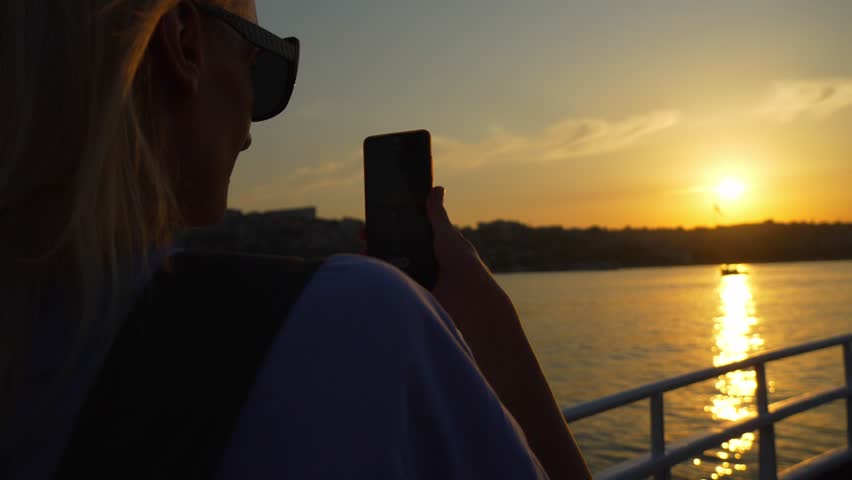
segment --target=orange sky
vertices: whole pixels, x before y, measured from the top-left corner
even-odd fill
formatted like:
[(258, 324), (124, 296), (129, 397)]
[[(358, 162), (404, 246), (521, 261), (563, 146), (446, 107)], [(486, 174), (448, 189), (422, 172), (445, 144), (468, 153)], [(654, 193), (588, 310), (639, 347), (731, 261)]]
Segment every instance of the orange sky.
[[(297, 35), (303, 42), (302, 63), (292, 104), (282, 117), (253, 126), (254, 146), (240, 157), (231, 183), (230, 207), (245, 210), (269, 210), (315, 204), (323, 218), (364, 217), (360, 147), (364, 137), (379, 133), (424, 128), (432, 132), (436, 183), (447, 186), (446, 204), (455, 223), (465, 225), (497, 219), (511, 219), (534, 225), (598, 226), (689, 226), (766, 221), (852, 221), (852, 46), (847, 33), (852, 20), (852, 3), (824, 0), (804, 2), (730, 1), (695, 3), (650, 0), (637, 10), (632, 2), (472, 1), (461, 4), (447, 0), (428, 2), (376, 0), (357, 6), (343, 0), (292, 5), (268, 0), (257, 0), (261, 24), (282, 35)], [(738, 199), (720, 199), (716, 186), (726, 178), (735, 179), (745, 187)]]

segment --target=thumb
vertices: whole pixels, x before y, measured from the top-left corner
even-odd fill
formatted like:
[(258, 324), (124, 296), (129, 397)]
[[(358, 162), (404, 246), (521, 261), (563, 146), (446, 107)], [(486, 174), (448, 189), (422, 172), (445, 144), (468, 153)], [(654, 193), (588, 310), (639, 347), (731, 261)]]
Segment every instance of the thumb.
[(426, 210), (434, 231), (438, 232), (442, 232), (453, 228), (452, 224), (443, 204), (445, 189), (440, 186), (434, 188), (428, 193), (426, 204)]

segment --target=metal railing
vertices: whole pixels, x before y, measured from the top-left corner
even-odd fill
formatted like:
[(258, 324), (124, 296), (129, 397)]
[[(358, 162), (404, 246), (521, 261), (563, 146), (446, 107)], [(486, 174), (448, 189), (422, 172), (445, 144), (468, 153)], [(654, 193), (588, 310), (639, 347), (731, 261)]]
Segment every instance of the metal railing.
[[(575, 421), (646, 399), (650, 399), (651, 445), (650, 454), (619, 464), (594, 476), (598, 479), (639, 479), (653, 475), (657, 480), (668, 479), (673, 466), (744, 433), (759, 430), (758, 456), (759, 480), (774, 480), (778, 478), (774, 428), (775, 423), (785, 418), (836, 400), (846, 398), (846, 424), (847, 446), (811, 459), (781, 474), (787, 480), (812, 477), (820, 472), (852, 461), (852, 333), (792, 347), (764, 352), (742, 361), (690, 373), (564, 409), (563, 414), (568, 422)], [(717, 426), (702, 435), (667, 445), (665, 441), (664, 393), (717, 377), (725, 373), (752, 368), (756, 371), (756, 386), (757, 414)], [(769, 405), (765, 366), (769, 362), (829, 348), (842, 347), (845, 372), (845, 386), (816, 393), (807, 393)]]

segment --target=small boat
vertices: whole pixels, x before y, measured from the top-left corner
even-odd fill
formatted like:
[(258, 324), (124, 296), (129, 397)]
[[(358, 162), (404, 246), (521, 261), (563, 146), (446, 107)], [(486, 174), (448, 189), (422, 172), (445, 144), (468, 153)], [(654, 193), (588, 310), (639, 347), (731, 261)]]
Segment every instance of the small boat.
[(729, 275), (734, 275), (747, 274), (748, 272), (743, 265), (739, 264), (723, 264), (720, 269), (720, 272), (722, 276)]

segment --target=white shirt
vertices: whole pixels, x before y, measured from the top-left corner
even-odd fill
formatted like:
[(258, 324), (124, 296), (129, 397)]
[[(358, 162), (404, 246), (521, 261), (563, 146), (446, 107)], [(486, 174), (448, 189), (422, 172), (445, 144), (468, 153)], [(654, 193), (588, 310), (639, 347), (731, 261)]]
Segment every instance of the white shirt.
[(338, 255), (330, 258), (312, 277), (273, 344), (244, 405), (219, 473), (221, 479), (349, 479), (539, 479), (548, 477), (527, 445), (522, 431), (479, 372), (470, 351), (451, 320), (432, 295), (394, 267), (379, 261), (356, 255)]
[[(471, 353), (452, 321), (432, 295), (390, 264), (360, 256), (339, 254), (328, 259), (313, 276), (278, 333), (244, 405), (218, 475), (221, 480), (278, 478), (297, 479), (536, 479), (547, 478), (520, 429), (476, 367)], [(88, 351), (53, 418), (53, 436), (40, 442), (38, 450), (0, 451), (0, 478), (49, 480), (70, 437), (76, 416), (85, 399), (87, 388), (99, 370), (106, 352)], [(52, 371), (68, 343), (60, 306), (48, 304), (37, 341), (43, 348), (33, 349), (35, 357), (28, 388), (35, 395), (41, 388), (39, 370)], [(22, 415), (20, 429), (26, 429), (27, 415)]]

